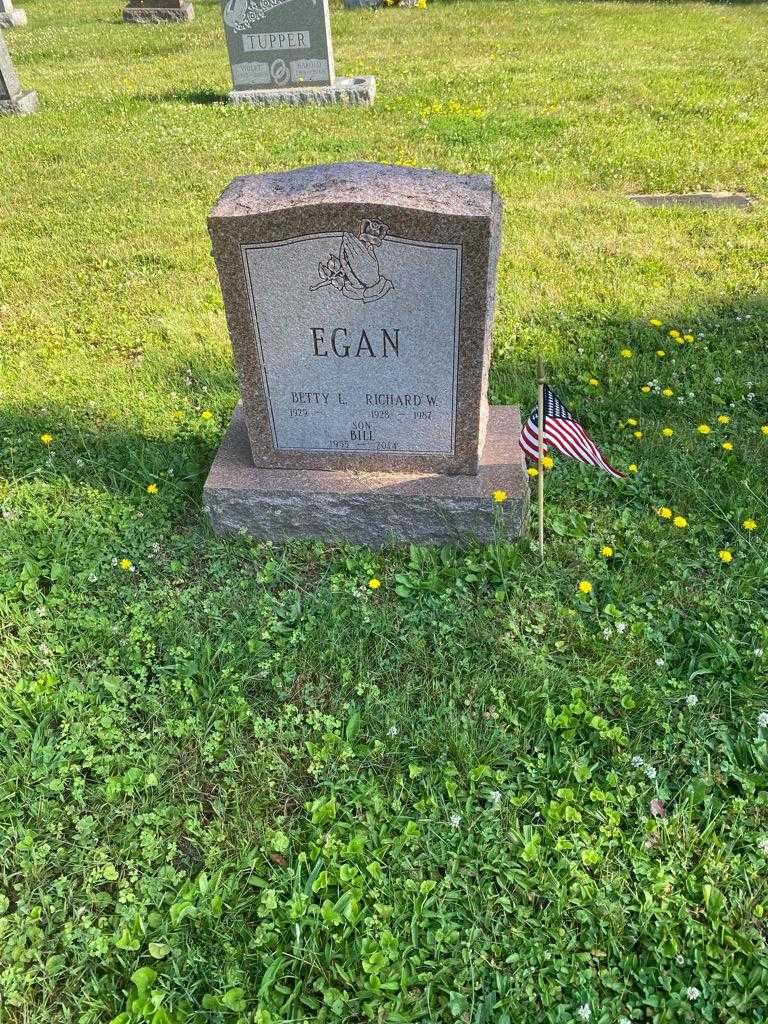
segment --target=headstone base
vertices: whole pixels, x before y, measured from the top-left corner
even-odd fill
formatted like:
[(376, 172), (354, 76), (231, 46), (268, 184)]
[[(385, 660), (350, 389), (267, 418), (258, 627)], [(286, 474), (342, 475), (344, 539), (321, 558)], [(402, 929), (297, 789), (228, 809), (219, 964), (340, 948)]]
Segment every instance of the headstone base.
[(194, 8), (191, 2), (178, 7), (169, 8), (151, 7), (136, 7), (128, 6), (124, 8), (122, 14), (124, 22), (136, 24), (155, 24), (163, 22), (173, 22), (192, 21), (194, 17)]
[(317, 105), (344, 104), (354, 106), (371, 106), (374, 102), (376, 89), (374, 76), (362, 76), (351, 78), (337, 78), (334, 85), (318, 86), (305, 86), (275, 89), (232, 90), (228, 95), (229, 103), (237, 105), (266, 106), (285, 104), (298, 106)]
[(33, 91), (25, 91), (15, 98), (0, 100), (0, 115), (8, 115), (17, 114), (21, 115), (30, 114), (37, 112), (39, 108), (37, 93)]
[(12, 11), (0, 13), (0, 29), (6, 29), (23, 26), (27, 24), (27, 16), (24, 10), (15, 8)]
[[(378, 548), (391, 543), (413, 543), (423, 545), (465, 544), (473, 541), (490, 542), (499, 537), (519, 537), (525, 530), (530, 489), (519, 442), (521, 425), (517, 406), (491, 407), (482, 462), (477, 476), (451, 476), (433, 473), (258, 469), (253, 466), (242, 409), (238, 404), (202, 492), (204, 506), (217, 535), (244, 532), (260, 540), (320, 539), (331, 543), (349, 542)], [(506, 491), (506, 501), (494, 502), (493, 491)]]

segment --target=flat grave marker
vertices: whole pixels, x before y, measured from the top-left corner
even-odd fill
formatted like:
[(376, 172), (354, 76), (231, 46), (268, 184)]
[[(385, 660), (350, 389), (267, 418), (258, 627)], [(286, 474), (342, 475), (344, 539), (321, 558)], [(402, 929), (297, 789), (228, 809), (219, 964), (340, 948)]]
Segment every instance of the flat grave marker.
[(123, 22), (134, 24), (159, 24), (165, 22), (186, 22), (194, 20), (194, 8), (190, 0), (129, 0), (128, 5), (122, 10)]

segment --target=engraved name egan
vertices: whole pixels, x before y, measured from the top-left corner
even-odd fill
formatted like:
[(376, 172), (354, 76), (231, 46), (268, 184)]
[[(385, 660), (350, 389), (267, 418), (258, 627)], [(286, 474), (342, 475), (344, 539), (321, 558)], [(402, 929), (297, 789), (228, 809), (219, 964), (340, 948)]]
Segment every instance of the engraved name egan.
[(399, 357), (399, 328), (365, 329), (352, 333), (345, 327), (327, 328), (316, 326), (311, 328), (313, 348), (313, 356), (318, 357), (328, 357), (332, 355), (341, 358), (378, 358)]

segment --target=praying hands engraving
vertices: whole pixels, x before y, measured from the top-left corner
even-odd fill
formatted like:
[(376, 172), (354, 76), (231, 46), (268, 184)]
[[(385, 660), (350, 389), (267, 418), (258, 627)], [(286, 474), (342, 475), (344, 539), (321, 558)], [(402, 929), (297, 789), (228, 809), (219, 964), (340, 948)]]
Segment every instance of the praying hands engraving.
[(342, 235), (338, 256), (331, 254), (326, 262), (318, 264), (319, 283), (310, 287), (311, 291), (330, 286), (348, 298), (366, 302), (376, 301), (393, 289), (392, 281), (381, 274), (377, 253), (387, 234), (387, 226), (378, 221), (364, 220), (357, 235), (347, 232)]

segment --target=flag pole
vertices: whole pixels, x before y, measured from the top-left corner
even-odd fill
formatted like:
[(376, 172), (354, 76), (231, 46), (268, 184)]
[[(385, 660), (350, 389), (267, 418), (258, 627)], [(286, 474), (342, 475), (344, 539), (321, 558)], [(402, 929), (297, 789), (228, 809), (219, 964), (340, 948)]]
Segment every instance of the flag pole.
[(539, 354), (538, 361), (538, 460), (537, 464), (538, 472), (537, 482), (538, 486), (538, 534), (540, 555), (543, 561), (544, 555), (544, 468), (543, 464), (544, 450), (544, 436), (545, 408), (544, 395), (545, 379), (543, 358)]

